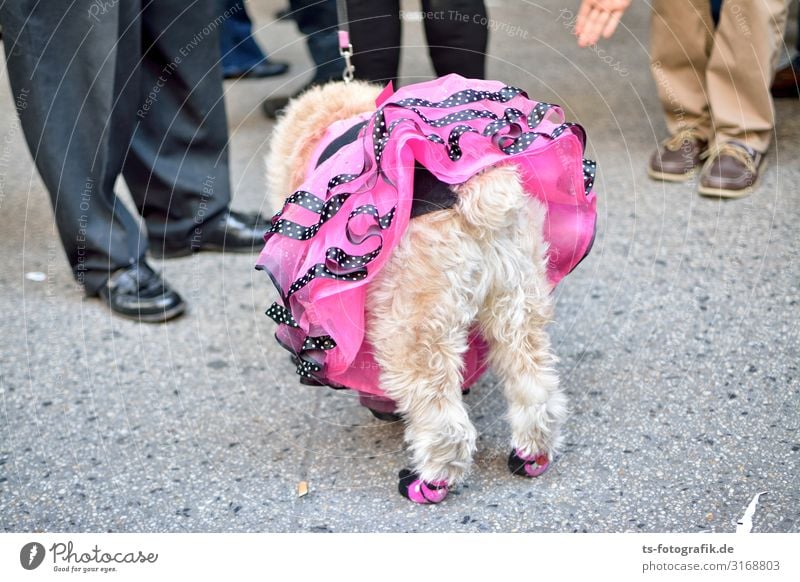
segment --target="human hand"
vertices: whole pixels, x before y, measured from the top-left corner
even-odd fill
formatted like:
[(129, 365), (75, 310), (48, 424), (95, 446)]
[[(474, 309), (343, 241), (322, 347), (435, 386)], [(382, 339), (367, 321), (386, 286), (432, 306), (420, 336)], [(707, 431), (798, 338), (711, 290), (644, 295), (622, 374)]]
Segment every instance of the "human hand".
[(575, 30), (580, 48), (595, 44), (601, 37), (608, 38), (613, 34), (624, 12), (629, 5), (631, 0), (582, 0), (576, 21)]

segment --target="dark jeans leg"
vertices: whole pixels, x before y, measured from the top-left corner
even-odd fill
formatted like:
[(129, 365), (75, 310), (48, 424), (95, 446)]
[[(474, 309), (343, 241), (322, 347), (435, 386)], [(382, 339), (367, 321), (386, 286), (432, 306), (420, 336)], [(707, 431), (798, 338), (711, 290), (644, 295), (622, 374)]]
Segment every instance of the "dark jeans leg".
[(711, 0), (711, 4), (712, 18), (715, 25), (719, 24), (720, 13), (723, 0)]
[(122, 165), (125, 147), (131, 135), (133, 118), (128, 98), (132, 84), (138, 90), (136, 79), (128, 74), (131, 60), (135, 62), (140, 51), (139, 1), (124, 1), (100, 5), (91, 0), (77, 0), (66, 10), (61, 4), (31, 0), (17, 0), (1, 4), (0, 19), (3, 27), (8, 73), (26, 141), (52, 201), (56, 224), (67, 257), (76, 279), (93, 295), (113, 271), (136, 262), (144, 256), (146, 245), (136, 221), (115, 197), (113, 186)]
[(392, 80), (396, 85), (400, 59), (401, 29), (399, 0), (348, 0), (347, 4), (350, 23), (350, 35), (354, 50), (353, 61), (356, 79), (386, 83)]
[(249, 70), (266, 60), (266, 56), (252, 35), (252, 23), (242, 0), (218, 0), (219, 6), (218, 14), (223, 14), (227, 11), (230, 16), (226, 18), (221, 28), (220, 35), (222, 69), (224, 73), (236, 73)]
[(222, 78), (219, 66), (219, 29), (223, 19), (218, 15), (215, 2), (196, 0), (184, 3), (156, 1), (148, 4), (142, 14), (143, 50), (141, 103), (134, 117), (137, 124), (123, 172), (138, 208), (145, 220), (151, 244), (170, 248), (196, 245), (203, 240), (202, 227), (217, 218), (230, 206), (230, 191), (227, 140), (227, 126), (222, 91)]
[(425, 13), (442, 14), (443, 18), (425, 18), (424, 23), (429, 52), (436, 74), (440, 76), (455, 73), (467, 78), (483, 79), (485, 75), (485, 57), (488, 40), (488, 22), (486, 9), (483, 0), (422, 0), (422, 8)]
[(344, 67), (344, 60), (339, 56), (338, 35), (338, 23), (335, 0), (327, 0), (321, 3), (317, 0), (290, 0), (290, 8), (294, 19), (297, 23), (299, 31), (305, 35), (308, 48), (315, 65), (315, 74), (311, 81), (312, 84), (320, 84), (333, 80), (341, 80)]

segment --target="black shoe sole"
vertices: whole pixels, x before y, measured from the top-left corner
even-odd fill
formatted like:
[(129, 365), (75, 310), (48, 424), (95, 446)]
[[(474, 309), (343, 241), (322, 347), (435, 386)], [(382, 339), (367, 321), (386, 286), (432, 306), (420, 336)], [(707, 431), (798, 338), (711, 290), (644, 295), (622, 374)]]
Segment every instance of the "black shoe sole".
[(287, 66), (280, 67), (273, 72), (266, 74), (260, 73), (255, 69), (244, 70), (226, 74), (223, 75), (224, 80), (253, 79), (262, 79), (285, 75), (291, 67)]
[(240, 254), (251, 254), (260, 252), (262, 246), (233, 247), (222, 245), (213, 245), (206, 244), (198, 248), (184, 247), (177, 249), (165, 249), (157, 247), (149, 247), (148, 252), (152, 258), (159, 260), (186, 257), (199, 252), (224, 252)]
[(101, 298), (99, 299), (117, 316), (133, 321), (145, 323), (163, 323), (176, 318), (184, 314), (187, 309), (186, 303), (181, 303), (167, 310), (149, 314), (131, 313), (120, 312), (110, 308), (109, 304)]
[(175, 250), (155, 250), (152, 248), (148, 248), (148, 253), (152, 258), (160, 260), (165, 259), (177, 258), (189, 256), (195, 253), (191, 248), (183, 248)]

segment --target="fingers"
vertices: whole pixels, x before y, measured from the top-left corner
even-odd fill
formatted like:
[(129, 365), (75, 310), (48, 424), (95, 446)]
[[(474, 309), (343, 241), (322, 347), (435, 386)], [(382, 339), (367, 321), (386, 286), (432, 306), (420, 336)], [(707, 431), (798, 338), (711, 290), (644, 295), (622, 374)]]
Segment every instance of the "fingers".
[(621, 19), (622, 12), (613, 12), (607, 22), (603, 30), (602, 34), (603, 38), (610, 38), (613, 34), (617, 27)]
[(593, 4), (599, 8), (608, 12), (624, 12), (630, 4), (630, 0), (594, 0)]
[(610, 16), (609, 12), (603, 10), (595, 9), (594, 11), (594, 18), (591, 19), (591, 27), (589, 30), (591, 40), (590, 44), (594, 44), (598, 41), (607, 22)]
[(579, 36), (583, 31), (586, 20), (590, 13), (592, 9), (593, 4), (593, 0), (583, 0), (579, 9), (576, 21), (575, 28), (575, 34)]
[(620, 21), (623, 13), (630, 3), (630, 0), (583, 0), (578, 13), (574, 32), (578, 38), (578, 46), (585, 47), (595, 44), (601, 37), (608, 38), (612, 36)]
[(592, 8), (585, 21), (584, 27), (579, 35), (578, 42), (581, 47), (589, 46), (595, 44), (599, 39), (605, 27), (611, 13)]

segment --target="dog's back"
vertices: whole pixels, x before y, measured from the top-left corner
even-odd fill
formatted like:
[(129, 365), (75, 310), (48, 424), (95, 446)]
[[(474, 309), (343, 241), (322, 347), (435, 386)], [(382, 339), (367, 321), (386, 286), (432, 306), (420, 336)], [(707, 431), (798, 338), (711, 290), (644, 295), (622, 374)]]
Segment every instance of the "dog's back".
[[(305, 173), (312, 164), (311, 157), (317, 149), (329, 126), (337, 121), (349, 119), (376, 109), (375, 102), (382, 88), (370, 83), (354, 81), (350, 83), (331, 83), (311, 89), (290, 103), (274, 130), (267, 162), (267, 180), (270, 199), (274, 213), (282, 208), (285, 198), (298, 189), (306, 177)], [(458, 198), (453, 210), (463, 218), (459, 222), (474, 238), (486, 241), (500, 237), (505, 239), (514, 226), (521, 223), (523, 227), (519, 232), (520, 237), (526, 232), (539, 239), (546, 211), (543, 206), (525, 193), (522, 183), (514, 166), (507, 165), (492, 168), (453, 188)], [(422, 222), (439, 221), (444, 217), (438, 216)], [(530, 249), (533, 243), (523, 245)]]
[(375, 101), (381, 91), (380, 87), (364, 82), (354, 81), (350, 83), (331, 83), (310, 89), (298, 98), (291, 101), (287, 107), (285, 114), (281, 116), (272, 134), (270, 149), (267, 159), (267, 182), (271, 204), (275, 213), (282, 208), (285, 198), (295, 191), (305, 179), (305, 173), (311, 161), (311, 157), (331, 124), (337, 121), (348, 119), (363, 113), (376, 110)]

